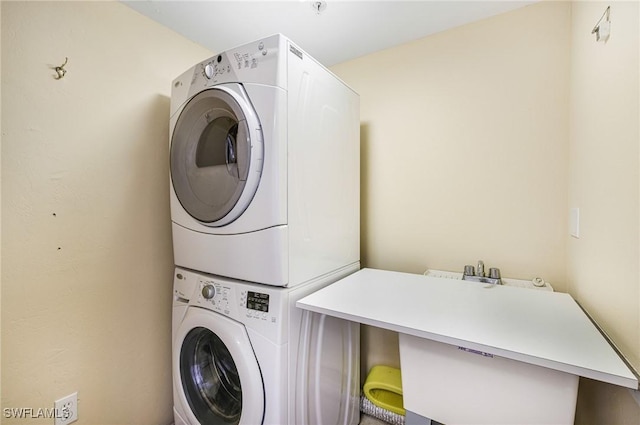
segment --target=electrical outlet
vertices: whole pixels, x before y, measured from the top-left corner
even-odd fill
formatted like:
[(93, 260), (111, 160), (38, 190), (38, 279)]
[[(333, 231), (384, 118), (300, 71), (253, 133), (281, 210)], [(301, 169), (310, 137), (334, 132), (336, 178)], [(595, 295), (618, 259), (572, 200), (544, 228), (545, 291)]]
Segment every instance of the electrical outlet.
[(77, 421), (78, 417), (78, 413), (77, 392), (75, 392), (54, 402), (55, 416), (54, 425), (67, 425)]

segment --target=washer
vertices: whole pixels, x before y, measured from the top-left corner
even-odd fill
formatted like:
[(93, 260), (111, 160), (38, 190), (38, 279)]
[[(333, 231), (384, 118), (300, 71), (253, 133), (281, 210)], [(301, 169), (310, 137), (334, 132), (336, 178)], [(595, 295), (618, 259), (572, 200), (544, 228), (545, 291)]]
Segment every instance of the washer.
[(177, 268), (174, 277), (173, 330), (173, 369), (174, 419), (176, 425), (223, 424), (227, 425), (290, 424), (356, 425), (359, 421), (359, 324), (296, 309), (295, 301), (355, 271), (358, 267), (346, 267), (332, 274), (291, 289), (245, 283)]
[(186, 268), (247, 281), (278, 286), (294, 286), (359, 261), (359, 96), (335, 76), (284, 36), (275, 35), (214, 56), (196, 65), (174, 80), (172, 88), (170, 122), (171, 213), (175, 264)]

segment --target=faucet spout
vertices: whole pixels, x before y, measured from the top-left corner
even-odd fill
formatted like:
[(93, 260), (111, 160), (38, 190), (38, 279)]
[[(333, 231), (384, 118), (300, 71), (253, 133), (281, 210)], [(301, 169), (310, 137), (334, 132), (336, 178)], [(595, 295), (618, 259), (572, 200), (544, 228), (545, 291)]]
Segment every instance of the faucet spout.
[(476, 275), (480, 277), (484, 277), (485, 276), (484, 269), (484, 264), (482, 260), (481, 260), (479, 261), (478, 262), (477, 269), (477, 273)]

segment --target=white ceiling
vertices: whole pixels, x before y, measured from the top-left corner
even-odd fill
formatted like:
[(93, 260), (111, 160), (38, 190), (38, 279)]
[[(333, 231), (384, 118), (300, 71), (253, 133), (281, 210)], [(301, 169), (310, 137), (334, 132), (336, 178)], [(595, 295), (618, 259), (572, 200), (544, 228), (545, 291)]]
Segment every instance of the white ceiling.
[(126, 5), (195, 42), (211, 50), (213, 54), (277, 33), (284, 34), (327, 67), (338, 63), (424, 37), (441, 31), (529, 5), (535, 1), (416, 1), (348, 0), (326, 0), (324, 10), (318, 14), (314, 8), (312, 0), (262, 1), (226, 0), (193, 1), (177, 0), (122, 0)]

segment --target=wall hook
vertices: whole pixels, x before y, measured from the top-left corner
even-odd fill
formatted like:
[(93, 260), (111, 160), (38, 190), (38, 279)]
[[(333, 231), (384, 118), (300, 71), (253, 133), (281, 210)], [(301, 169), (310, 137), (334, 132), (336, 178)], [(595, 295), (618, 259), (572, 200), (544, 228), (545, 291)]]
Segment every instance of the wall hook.
[(67, 71), (63, 68), (67, 65), (68, 61), (68, 59), (69, 58), (65, 57), (65, 62), (60, 66), (55, 67), (54, 70), (56, 71), (57, 75), (56, 79), (58, 80), (63, 78), (65, 75)]
[(596, 34), (596, 41), (607, 41), (610, 35), (611, 24), (610, 17), (610, 6), (608, 6), (605, 11), (591, 31), (591, 34)]
[(319, 15), (326, 9), (327, 5), (326, 1), (322, 0), (318, 1), (312, 1), (311, 3), (311, 7), (313, 8), (317, 15)]

